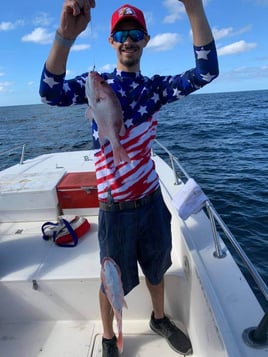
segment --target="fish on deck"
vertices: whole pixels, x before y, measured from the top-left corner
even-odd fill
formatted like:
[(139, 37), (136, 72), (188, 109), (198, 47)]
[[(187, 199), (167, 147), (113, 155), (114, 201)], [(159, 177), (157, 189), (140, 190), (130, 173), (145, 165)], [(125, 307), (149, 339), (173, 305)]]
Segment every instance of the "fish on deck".
[(120, 353), (123, 351), (123, 345), (122, 324), (122, 312), (123, 306), (127, 308), (127, 305), (124, 298), (124, 293), (121, 278), (121, 272), (118, 266), (113, 259), (109, 257), (105, 257), (102, 262), (101, 273), (101, 278), (106, 295), (110, 303), (114, 313), (117, 323), (118, 331), (117, 346)]

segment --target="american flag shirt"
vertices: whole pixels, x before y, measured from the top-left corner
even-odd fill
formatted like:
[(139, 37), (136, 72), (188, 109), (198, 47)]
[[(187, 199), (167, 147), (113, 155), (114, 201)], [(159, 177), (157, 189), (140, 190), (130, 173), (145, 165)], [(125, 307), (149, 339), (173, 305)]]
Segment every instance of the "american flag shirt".
[[(139, 199), (155, 191), (159, 185), (159, 181), (151, 155), (152, 143), (156, 136), (157, 122), (156, 114), (164, 104), (173, 102), (193, 92), (207, 84), (218, 76), (218, 62), (214, 40), (210, 44), (200, 47), (194, 46), (196, 67), (181, 74), (164, 76), (156, 75), (150, 78), (142, 75), (140, 72), (136, 73), (123, 72), (116, 69), (111, 73), (100, 73), (104, 80), (110, 85), (117, 95), (121, 103), (126, 131), (125, 135), (120, 137), (120, 141), (127, 152), (131, 162), (122, 162), (118, 165), (114, 166), (112, 147), (108, 141), (100, 148), (98, 137), (98, 128), (96, 122), (92, 120), (92, 136), (95, 150), (95, 162), (99, 200), (106, 201), (110, 194), (115, 202)], [(88, 72), (69, 80), (65, 80), (65, 75), (55, 75), (51, 73), (44, 67), (40, 83), (40, 95), (44, 103), (51, 105), (64, 106), (87, 103), (85, 92), (85, 83)]]

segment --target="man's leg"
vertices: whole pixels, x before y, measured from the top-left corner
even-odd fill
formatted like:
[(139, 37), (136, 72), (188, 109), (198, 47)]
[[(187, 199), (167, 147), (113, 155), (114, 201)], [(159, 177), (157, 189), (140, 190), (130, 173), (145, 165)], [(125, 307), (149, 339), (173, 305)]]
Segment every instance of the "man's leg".
[(151, 296), (152, 304), (153, 308), (154, 316), (156, 319), (160, 319), (164, 317), (164, 279), (162, 279), (160, 283), (156, 285), (152, 285), (146, 278), (146, 283)]
[(114, 333), (113, 328), (113, 318), (114, 316), (113, 311), (109, 302), (106, 296), (100, 288), (99, 296), (101, 315), (103, 327), (102, 351), (102, 357), (119, 357), (119, 354), (117, 346), (117, 340)]
[(103, 327), (103, 337), (107, 339), (111, 339), (114, 337), (113, 324), (113, 318), (114, 316), (113, 311), (109, 302), (106, 295), (105, 295), (101, 289), (100, 288), (99, 294), (99, 298), (100, 306), (101, 316)]
[(163, 337), (165, 337), (171, 348), (177, 352), (181, 354), (186, 355), (192, 354), (192, 348), (191, 343), (189, 339), (169, 318), (165, 316), (164, 309), (164, 279), (162, 279), (160, 283), (156, 285), (152, 285), (146, 278), (146, 283), (151, 296), (153, 308), (153, 312), (151, 316), (150, 325), (151, 329), (155, 332)]

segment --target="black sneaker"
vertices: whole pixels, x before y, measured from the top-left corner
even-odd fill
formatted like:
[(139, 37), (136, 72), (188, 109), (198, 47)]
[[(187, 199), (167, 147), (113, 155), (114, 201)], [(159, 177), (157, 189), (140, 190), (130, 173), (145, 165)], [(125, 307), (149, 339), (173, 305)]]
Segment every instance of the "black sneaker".
[(165, 316), (164, 318), (159, 320), (155, 319), (152, 312), (150, 323), (150, 328), (155, 332), (163, 337), (165, 337), (168, 343), (172, 349), (179, 353), (183, 355), (188, 355), (192, 354), (192, 348), (191, 343), (189, 339), (174, 323), (170, 321), (168, 317)]
[(102, 341), (102, 357), (119, 357), (119, 352), (117, 346), (117, 340), (115, 335), (113, 338), (109, 340), (103, 338)]

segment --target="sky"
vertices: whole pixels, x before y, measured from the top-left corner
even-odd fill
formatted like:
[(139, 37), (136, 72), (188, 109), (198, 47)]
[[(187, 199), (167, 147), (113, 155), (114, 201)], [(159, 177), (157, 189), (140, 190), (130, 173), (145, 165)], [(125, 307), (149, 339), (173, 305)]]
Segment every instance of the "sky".
[[(0, 106), (10, 106), (41, 103), (38, 92), (40, 76), (44, 64), (49, 52), (59, 21), (63, 0), (15, 0), (11, 1), (2, 1), (0, 16)], [(197, 92), (201, 93), (208, 93), (268, 89), (268, 52), (267, 29), (268, 0), (204, 0), (205, 10), (215, 38), (219, 58), (220, 76), (212, 83)], [(194, 59), (192, 47), (192, 39), (189, 22), (183, 6), (178, 0), (131, 0), (131, 4), (143, 10), (151, 39), (143, 54), (141, 62), (141, 70), (144, 75), (151, 76), (156, 73), (161, 75), (181, 73), (194, 66)], [(126, 3), (125, 1), (96, 0), (96, 7), (92, 12), (92, 20), (88, 27), (77, 39), (70, 53), (67, 68), (67, 78), (72, 78), (95, 67), (99, 71), (112, 71), (116, 63), (115, 53), (108, 43), (111, 13), (120, 6)]]

